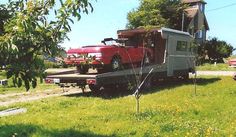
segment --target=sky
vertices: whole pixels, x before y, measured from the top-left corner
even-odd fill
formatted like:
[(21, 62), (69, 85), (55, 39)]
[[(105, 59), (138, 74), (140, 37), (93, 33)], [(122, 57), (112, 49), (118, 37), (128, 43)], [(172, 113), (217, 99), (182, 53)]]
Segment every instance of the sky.
[[(221, 40), (224, 40), (229, 43), (236, 48), (236, 5), (236, 0), (206, 0), (207, 3), (206, 8), (206, 15), (210, 29), (208, 33), (208, 37), (216, 37)], [(211, 10), (220, 7), (226, 7), (218, 10)], [(232, 6), (227, 6), (230, 5)]]
[[(64, 43), (60, 44), (67, 49), (80, 47), (85, 45), (89, 45), (100, 44), (101, 40), (105, 38), (110, 37), (116, 38), (116, 32), (121, 29), (125, 29), (127, 22), (127, 13), (132, 10), (139, 6), (139, 0), (91, 0), (94, 10), (94, 12), (87, 15), (83, 13), (81, 20), (72, 24), (72, 31), (68, 35), (71, 41), (65, 41)], [(221, 40), (224, 40), (229, 43), (236, 48), (236, 0), (204, 0), (207, 2), (206, 9), (206, 15), (210, 29), (207, 34), (207, 37), (216, 37)], [(0, 3), (6, 3), (8, 0), (0, 0)], [(226, 7), (216, 10), (211, 10), (221, 7)]]
[(113, 37), (111, 38), (116, 38), (117, 30), (124, 29), (125, 29), (127, 22), (127, 13), (133, 9), (138, 7), (139, 3), (139, 0), (97, 0), (95, 3), (95, 0), (91, 0), (94, 9), (93, 13), (89, 13), (88, 15), (82, 15), (82, 17), (80, 21), (72, 25), (72, 32), (68, 35), (70, 39), (70, 41), (65, 41), (62, 45), (67, 48), (72, 47), (70, 48), (75, 48), (80, 46), (89, 45), (100, 44), (102, 39)]

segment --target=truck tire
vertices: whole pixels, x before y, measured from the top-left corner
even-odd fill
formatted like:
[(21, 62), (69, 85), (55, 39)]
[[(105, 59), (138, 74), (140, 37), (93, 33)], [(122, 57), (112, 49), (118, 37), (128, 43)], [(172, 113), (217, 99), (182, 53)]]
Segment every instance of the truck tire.
[(81, 74), (86, 74), (88, 72), (89, 68), (88, 66), (80, 65), (81, 66), (76, 66), (77, 72)]
[(111, 71), (117, 71), (121, 69), (121, 59), (117, 56), (113, 57), (113, 58), (111, 62)]
[(100, 91), (100, 89), (101, 87), (96, 85), (90, 84), (88, 85), (90, 90), (92, 91), (90, 92), (95, 92)]
[(186, 74), (182, 76), (183, 80), (188, 81), (189, 79), (189, 74)]

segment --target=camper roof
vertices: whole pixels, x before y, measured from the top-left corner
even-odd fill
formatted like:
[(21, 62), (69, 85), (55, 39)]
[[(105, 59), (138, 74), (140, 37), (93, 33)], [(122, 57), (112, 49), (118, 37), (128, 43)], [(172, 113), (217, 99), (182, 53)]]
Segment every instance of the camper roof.
[(185, 32), (177, 30), (166, 28), (160, 28), (162, 29), (158, 28), (147, 29), (143, 28), (139, 28), (135, 29), (131, 29), (123, 30), (119, 30), (118, 29), (117, 34), (121, 36), (121, 35), (124, 36), (132, 36), (136, 34), (141, 34), (149, 32), (156, 32), (154, 31), (158, 32), (162, 33), (162, 34), (167, 32), (168, 33), (174, 33), (183, 35), (192, 36), (187, 32)]
[(138, 29), (133, 29), (119, 30), (117, 32), (118, 35), (127, 36), (132, 36), (136, 34), (141, 34), (149, 32), (157, 31), (161, 29), (155, 28), (150, 29), (142, 28), (136, 28)]

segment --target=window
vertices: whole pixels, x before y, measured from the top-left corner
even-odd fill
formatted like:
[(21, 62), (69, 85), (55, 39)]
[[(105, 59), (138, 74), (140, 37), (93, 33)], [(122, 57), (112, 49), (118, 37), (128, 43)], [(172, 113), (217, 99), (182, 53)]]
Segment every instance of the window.
[(204, 12), (204, 4), (200, 3), (199, 4), (199, 8), (201, 12)]
[(187, 51), (187, 41), (177, 41), (176, 51)]
[(200, 30), (196, 33), (196, 36), (195, 37), (199, 39), (203, 38), (203, 32), (204, 31)]
[(191, 42), (190, 45), (189, 51), (193, 53), (197, 53), (198, 48), (197, 43), (193, 42)]
[(202, 38), (203, 36), (203, 31), (201, 29), (199, 32), (199, 38)]
[(190, 7), (194, 8), (197, 8), (197, 5), (193, 5)]

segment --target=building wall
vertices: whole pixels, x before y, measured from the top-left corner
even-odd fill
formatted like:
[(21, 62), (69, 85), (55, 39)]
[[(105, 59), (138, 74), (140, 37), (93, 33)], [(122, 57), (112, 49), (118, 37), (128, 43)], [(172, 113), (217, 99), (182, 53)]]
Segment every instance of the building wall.
[(188, 32), (195, 37), (196, 41), (200, 44), (204, 43), (206, 39), (206, 32), (207, 32), (205, 24), (205, 4), (199, 3), (193, 3), (189, 6), (192, 8), (198, 8), (198, 10), (197, 14), (193, 17), (188, 26)]

